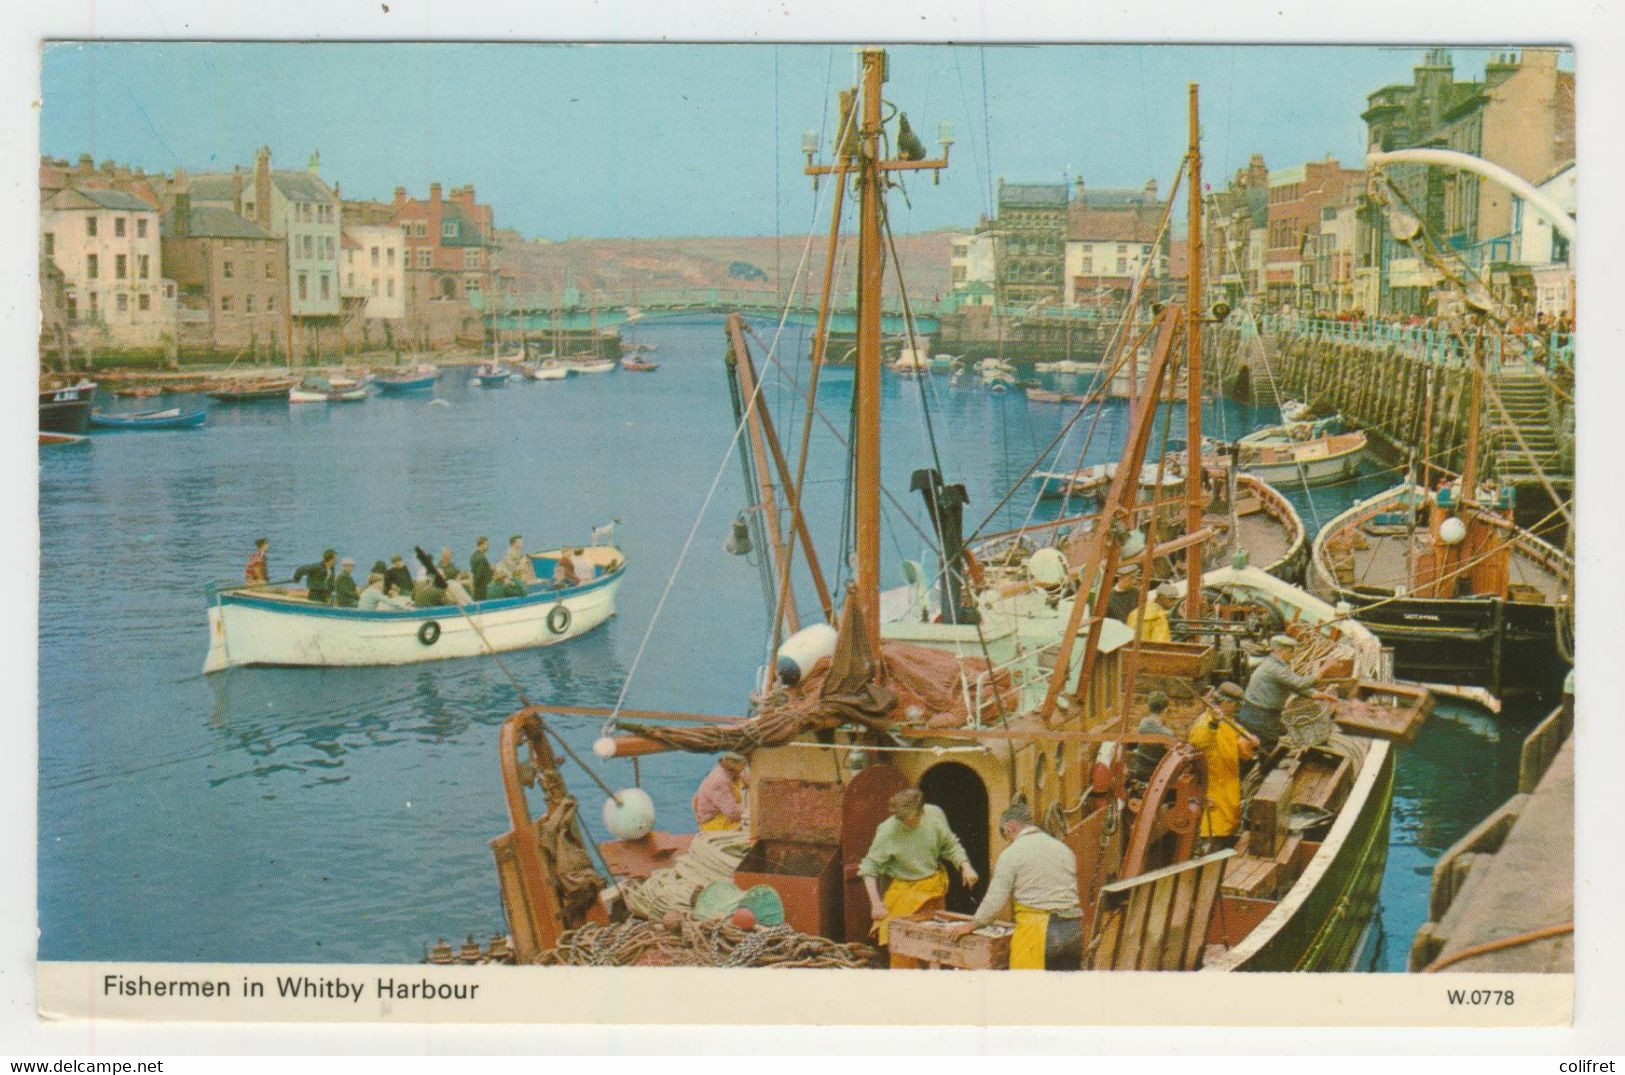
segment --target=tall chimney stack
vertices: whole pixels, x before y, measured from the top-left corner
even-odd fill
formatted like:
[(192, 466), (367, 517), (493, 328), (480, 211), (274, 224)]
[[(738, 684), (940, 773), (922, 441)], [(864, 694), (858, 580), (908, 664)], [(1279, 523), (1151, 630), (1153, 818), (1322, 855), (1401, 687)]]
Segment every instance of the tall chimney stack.
[(240, 165), (233, 164), (233, 199), (232, 210), (234, 214), (241, 216), (243, 212), (243, 202), (244, 180)]
[(257, 151), (254, 178), (255, 210), (255, 221), (261, 229), (271, 233), (271, 213), (272, 209), (270, 165), (271, 154), (268, 146), (263, 146)]

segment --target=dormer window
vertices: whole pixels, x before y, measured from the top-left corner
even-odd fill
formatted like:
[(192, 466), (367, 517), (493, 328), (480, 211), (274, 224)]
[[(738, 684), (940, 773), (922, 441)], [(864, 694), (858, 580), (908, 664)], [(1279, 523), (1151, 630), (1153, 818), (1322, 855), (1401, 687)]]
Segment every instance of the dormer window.
[(458, 225), (454, 222), (445, 222), (442, 226), (442, 238), (456, 238), (458, 234)]

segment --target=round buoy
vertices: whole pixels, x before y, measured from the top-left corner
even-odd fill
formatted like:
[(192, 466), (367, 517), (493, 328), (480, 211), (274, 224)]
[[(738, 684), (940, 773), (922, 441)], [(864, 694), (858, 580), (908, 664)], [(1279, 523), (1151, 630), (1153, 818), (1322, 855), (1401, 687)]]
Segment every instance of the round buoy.
[(1453, 516), (1444, 520), (1439, 527), (1439, 538), (1446, 544), (1454, 546), (1462, 542), (1467, 535), (1467, 526), (1460, 517)]
[(616, 837), (623, 840), (637, 840), (649, 834), (654, 827), (655, 813), (654, 805), (648, 794), (639, 788), (630, 788), (619, 791), (615, 798), (606, 799), (603, 809), (603, 820), (606, 828)]
[(613, 758), (617, 751), (615, 740), (609, 736), (603, 736), (594, 741), (592, 748), (595, 755), (605, 759)]
[(662, 926), (669, 931), (675, 933), (680, 930), (683, 920), (683, 913), (678, 910), (674, 909), (666, 912), (661, 919)]
[(1046, 588), (1053, 589), (1065, 582), (1067, 573), (1067, 564), (1064, 556), (1059, 550), (1046, 547), (1035, 551), (1028, 559), (1027, 570), (1033, 581)]
[(754, 929), (757, 923), (756, 915), (748, 907), (740, 907), (735, 910), (730, 917), (731, 924), (736, 928), (743, 930)]

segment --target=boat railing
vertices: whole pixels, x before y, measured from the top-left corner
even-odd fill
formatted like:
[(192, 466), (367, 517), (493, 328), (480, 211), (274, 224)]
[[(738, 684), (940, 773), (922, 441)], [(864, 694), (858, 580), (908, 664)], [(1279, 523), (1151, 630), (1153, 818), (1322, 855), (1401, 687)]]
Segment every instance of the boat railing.
[(1048, 673), (1061, 649), (1061, 642), (1057, 640), (1034, 648), (1017, 647), (1017, 653), (1008, 660), (960, 679), (971, 728), (982, 728), (985, 723), (998, 721), (1001, 716), (1010, 717), (1024, 709), (1023, 700), (1030, 683), (1042, 687), (1047, 681)]
[[(1376, 348), (1395, 348), (1439, 366), (1457, 368), (1466, 366), (1473, 359), (1469, 344), (1458, 334), (1422, 325), (1406, 325), (1375, 321), (1341, 321), (1319, 318), (1297, 318), (1267, 315), (1259, 319), (1264, 331), (1338, 344), (1343, 343)], [(1530, 367), (1572, 367), (1574, 359), (1574, 333), (1554, 331), (1487, 335), (1483, 340), (1485, 364), (1489, 372), (1516, 374)]]

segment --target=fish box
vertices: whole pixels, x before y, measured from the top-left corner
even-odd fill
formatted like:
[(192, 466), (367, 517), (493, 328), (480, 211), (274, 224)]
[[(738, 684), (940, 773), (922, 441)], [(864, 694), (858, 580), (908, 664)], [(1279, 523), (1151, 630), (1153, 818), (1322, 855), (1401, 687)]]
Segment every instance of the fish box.
[(1129, 667), (1135, 668), (1137, 675), (1189, 678), (1200, 678), (1211, 674), (1216, 662), (1216, 647), (1210, 643), (1188, 642), (1161, 642), (1141, 641), (1137, 655), (1132, 642), (1121, 649), (1125, 663), (1125, 673)]
[(838, 940), (842, 937), (843, 906), (841, 896), (839, 847), (782, 840), (757, 840), (733, 872), (733, 883), (743, 890), (759, 884), (766, 885), (777, 892), (783, 904), (786, 923), (801, 932)]
[(1008, 969), (1014, 924), (999, 922), (959, 938), (950, 938), (946, 931), (950, 925), (968, 920), (968, 916), (938, 911), (929, 919), (893, 919), (889, 924), (889, 949), (893, 957), (901, 956), (919, 960), (933, 967), (942, 966), (973, 970)]
[(1425, 688), (1360, 680), (1355, 685), (1352, 697), (1344, 700), (1338, 705), (1335, 716), (1338, 727), (1350, 733), (1372, 736), (1402, 743), (1412, 742), (1433, 706), (1432, 694)]

